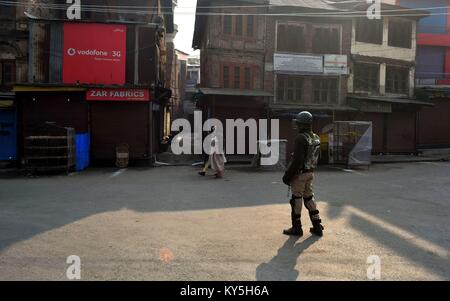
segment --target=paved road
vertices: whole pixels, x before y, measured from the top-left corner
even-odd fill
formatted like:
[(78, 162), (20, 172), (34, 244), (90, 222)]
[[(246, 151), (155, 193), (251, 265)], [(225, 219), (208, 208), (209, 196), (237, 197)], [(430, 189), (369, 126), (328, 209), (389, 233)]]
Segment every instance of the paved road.
[[(366, 171), (350, 171), (328, 168), (318, 172), (316, 184), (318, 202), (326, 229), (325, 236), (319, 240), (308, 234), (297, 240), (281, 235), (281, 230), (289, 225), (290, 215), (286, 187), (280, 183), (281, 172), (255, 172), (248, 169), (235, 167), (228, 171), (225, 180), (198, 177), (194, 169), (189, 167), (167, 167), (151, 169), (129, 169), (122, 172), (105, 169), (95, 169), (67, 176), (0, 179), (0, 280), (66, 280), (67, 258), (70, 254), (81, 257), (81, 278), (85, 280), (367, 280), (367, 258), (372, 255), (380, 256), (381, 264), (381, 276), (383, 280), (450, 280), (450, 163), (421, 163), (377, 165)], [(306, 230), (310, 223), (305, 213), (302, 217)]]

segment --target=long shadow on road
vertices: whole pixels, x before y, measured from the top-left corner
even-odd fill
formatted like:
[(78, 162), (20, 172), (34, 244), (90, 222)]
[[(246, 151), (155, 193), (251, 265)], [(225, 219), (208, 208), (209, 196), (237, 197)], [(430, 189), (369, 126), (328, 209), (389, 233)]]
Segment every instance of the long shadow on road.
[(300, 239), (297, 237), (290, 237), (277, 252), (277, 253), (269, 262), (260, 264), (256, 270), (256, 281), (296, 281), (301, 273), (295, 269), (298, 257), (307, 249), (319, 239), (317, 236), (311, 236), (296, 245), (296, 242)]
[[(287, 189), (281, 182), (282, 172), (249, 172), (244, 170), (228, 171), (225, 180), (198, 177), (195, 169), (182, 167), (149, 169), (133, 169), (117, 175), (114, 170), (95, 169), (70, 177), (17, 178), (0, 181), (0, 251), (16, 243), (96, 214), (127, 209), (139, 212), (175, 212), (284, 204), (289, 212)], [(352, 206), (396, 227), (407, 231), (445, 249), (449, 249), (448, 239), (442, 238), (448, 231), (447, 221), (450, 210), (448, 199), (450, 192), (450, 165), (439, 167), (416, 165), (391, 165), (385, 169), (379, 167), (360, 174), (326, 170), (318, 172), (315, 185), (319, 201), (325, 201), (329, 209), (329, 219), (339, 218), (345, 206)], [(446, 260), (438, 258), (430, 261), (430, 257), (414, 245), (402, 242), (393, 234), (376, 231), (376, 227), (365, 221), (353, 219), (351, 226), (423, 266), (448, 279), (449, 271)], [(271, 262), (276, 267), (283, 263), (290, 272), (286, 277), (294, 278), (294, 272), (289, 268), (293, 261), (287, 260), (291, 241), (288, 240)], [(261, 265), (256, 276), (262, 279), (266, 273)], [(434, 230), (438, 224), (445, 228), (441, 235)]]
[(440, 276), (444, 279), (449, 280), (450, 278), (449, 270), (450, 264), (448, 255), (444, 256), (441, 252), (432, 252), (416, 245), (408, 240), (401, 239), (396, 235), (356, 215), (352, 215), (350, 219), (350, 225), (368, 237), (371, 237), (384, 246), (396, 251), (400, 255), (410, 260), (414, 264), (418, 264), (435, 274)]
[[(273, 204), (288, 204), (284, 185), (280, 184), (280, 173), (249, 174), (242, 172), (230, 172), (224, 180), (217, 180), (210, 177), (203, 178), (197, 175), (196, 169), (180, 167), (149, 169), (130, 169), (120, 173), (113, 169), (93, 169), (71, 176), (52, 176), (32, 178), (20, 177), (0, 180), (0, 251), (17, 242), (22, 241), (44, 232), (49, 231), (97, 214), (125, 209), (141, 212), (174, 212), (257, 206)], [(261, 189), (261, 186), (267, 188), (270, 184), (270, 190)]]

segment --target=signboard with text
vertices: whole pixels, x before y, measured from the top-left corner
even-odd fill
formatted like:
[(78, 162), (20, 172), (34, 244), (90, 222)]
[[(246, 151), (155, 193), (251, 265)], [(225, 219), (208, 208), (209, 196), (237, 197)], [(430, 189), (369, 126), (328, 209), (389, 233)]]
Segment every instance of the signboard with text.
[(288, 54), (274, 53), (274, 72), (303, 73), (308, 73), (319, 74), (323, 73), (323, 56), (297, 55), (292, 54)]
[(125, 83), (126, 42), (126, 26), (122, 25), (98, 24), (76, 23), (64, 23), (63, 71), (63, 83), (70, 84), (116, 84), (120, 85)]
[(86, 100), (91, 101), (131, 101), (146, 102), (150, 101), (150, 91), (147, 89), (118, 89), (98, 88), (93, 89), (88, 89), (86, 96)]
[(348, 62), (347, 55), (324, 55), (324, 73), (326, 74), (347, 75), (348, 73)]

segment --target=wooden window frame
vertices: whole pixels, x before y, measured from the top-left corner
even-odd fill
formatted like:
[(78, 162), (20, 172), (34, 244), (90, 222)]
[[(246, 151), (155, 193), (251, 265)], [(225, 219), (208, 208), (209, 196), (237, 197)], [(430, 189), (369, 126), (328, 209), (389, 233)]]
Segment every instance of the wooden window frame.
[[(222, 19), (222, 33), (229, 36), (233, 35), (233, 19), (234, 19), (232, 15), (224, 15)], [(230, 22), (229, 32), (227, 32), (226, 27), (226, 19), (229, 18)]]
[[(336, 24), (314, 24), (312, 25), (311, 42), (311, 53), (316, 54), (341, 54), (342, 52), (342, 28), (340, 25)], [(330, 49), (326, 49), (325, 51), (316, 50), (314, 40), (315, 34), (317, 29), (324, 29), (330, 31), (337, 30), (338, 34), (337, 43), (337, 50), (334, 52), (330, 51)]]
[[(275, 41), (276, 45), (275, 46), (276, 52), (291, 53), (306, 53), (308, 52), (307, 41), (307, 24), (305, 23), (289, 22), (277, 22), (276, 24)], [(304, 40), (303, 43), (304, 47), (299, 50), (295, 50), (289, 49), (288, 50), (284, 49), (280, 49), (279, 40), (280, 36), (279, 27), (282, 26), (290, 26), (301, 27), (303, 31), (303, 36)]]
[[(304, 103), (305, 83), (305, 77), (297, 75), (277, 74), (276, 79), (276, 103), (283, 104), (299, 104)], [(289, 86), (289, 80), (293, 80), (293, 86)], [(289, 98), (289, 92), (292, 91), (292, 99)], [(281, 90), (283, 96), (280, 98), (280, 94)], [(297, 84), (300, 80), (300, 85)]]
[[(221, 75), (222, 73), (221, 80), (221, 86), (224, 88), (228, 88), (232, 87), (230, 85), (230, 66), (226, 65), (222, 65), (221, 70)], [(225, 78), (225, 68), (227, 68), (227, 81)]]
[[(388, 46), (406, 49), (412, 49), (413, 44), (412, 39), (413, 25), (411, 21), (400, 19), (388, 19)], [(408, 26), (409, 35), (404, 34), (403, 26), (399, 29), (398, 24), (400, 24)], [(392, 27), (392, 32), (391, 29), (391, 24), (397, 24), (397, 25)], [(400, 36), (400, 40), (398, 40), (399, 38)]]
[[(388, 65), (387, 67), (386, 65), (386, 93), (391, 94), (396, 94), (407, 95), (409, 92), (410, 85), (409, 80), (410, 69), (406, 67), (392, 65)], [(404, 87), (397, 88), (398, 84), (398, 82), (396, 86), (396, 81), (403, 82), (404, 82)], [(406, 73), (404, 74), (405, 78), (403, 80), (395, 77), (398, 77), (402, 72)], [(392, 78), (392, 71), (394, 71), (394, 78)]]
[[(312, 103), (319, 105), (328, 105), (339, 104), (340, 82), (339, 78), (335, 77), (316, 77), (312, 79)], [(336, 89), (332, 90), (329, 84), (332, 80), (336, 82)], [(321, 94), (320, 96), (320, 100), (316, 102), (316, 94), (319, 90)], [(316, 84), (320, 82), (321, 87), (317, 89)], [(323, 101), (322, 96), (326, 94), (326, 101)], [(333, 94), (335, 94), (335, 100), (332, 102)], [(326, 86), (322, 84), (326, 82)]]
[[(0, 61), (0, 87), (9, 89), (10, 88), (17, 82), (16, 73), (16, 60), (8, 59), (3, 59), (1, 60)], [(7, 82), (5, 82), (5, 65), (7, 64), (11, 65), (11, 81)]]
[[(233, 32), (234, 36), (239, 37), (244, 37), (244, 16), (242, 15), (235, 15), (234, 17), (233, 15), (234, 23), (234, 30)], [(240, 26), (240, 31), (238, 34), (238, 20), (240, 20), (241, 21)]]
[[(240, 16), (232, 15), (223, 15), (221, 18), (221, 30), (222, 36), (228, 39), (240, 40), (245, 41), (253, 42), (257, 40), (257, 36), (256, 31), (257, 16), (253, 15), (238, 15)], [(241, 33), (237, 35), (237, 20), (239, 16), (242, 20), (242, 24)], [(226, 22), (225, 21), (228, 17), (231, 23), (228, 33), (225, 29)], [(248, 21), (250, 16), (253, 21), (251, 28), (250, 29)], [(231, 14), (231, 12), (223, 12), (226, 14)], [(249, 29), (251, 31), (249, 34)]]
[(15, 6), (0, 6), (1, 7), (0, 14), (0, 19), (14, 20), (16, 17), (17, 10)]
[[(243, 77), (243, 87), (248, 90), (252, 89), (252, 68), (249, 66), (244, 66), (243, 69), (244, 76)], [(248, 86), (247, 83), (247, 79), (248, 81)], [(248, 78), (247, 76), (248, 74)]]
[[(242, 85), (242, 70), (241, 65), (234, 65), (233, 68), (233, 88), (236, 89), (241, 89)], [(237, 71), (239, 72), (236, 72)]]
[[(380, 64), (364, 62), (355, 62), (353, 67), (354, 73), (353, 82), (354, 92), (366, 92), (378, 94), (380, 91)], [(368, 78), (358, 79), (360, 70), (362, 74), (366, 74)], [(376, 81), (375, 87), (372, 87), (371, 80), (373, 76), (374, 76)], [(375, 76), (371, 72), (377, 69)], [(365, 72), (368, 68), (370, 72)]]
[[(254, 69), (257, 68), (253, 65), (246, 64), (226, 63), (222, 63), (220, 68), (220, 86), (224, 88), (235, 89), (243, 89), (252, 90), (254, 87), (254, 77), (255, 73)], [(250, 70), (250, 79), (249, 83), (250, 85), (248, 89), (246, 83), (246, 70)], [(225, 76), (224, 72), (225, 68), (228, 68), (228, 87), (226, 87), (225, 82)], [(240, 85), (236, 86), (236, 69), (239, 68), (239, 84)]]
[[(248, 38), (254, 38), (255, 34), (255, 16), (251, 15), (247, 15), (245, 19), (246, 28), (245, 32), (245, 36)], [(252, 21), (250, 24), (249, 19), (253, 20)], [(250, 29), (250, 25), (251, 23), (251, 27)]]
[[(369, 20), (365, 18), (358, 18), (355, 22), (355, 41), (358, 42), (371, 44), (378, 45), (383, 45), (383, 38), (384, 28), (383, 19), (377, 20)], [(374, 34), (367, 32), (368, 27), (370, 29), (374, 29)], [(375, 25), (378, 27), (374, 27), (374, 23), (378, 23)]]

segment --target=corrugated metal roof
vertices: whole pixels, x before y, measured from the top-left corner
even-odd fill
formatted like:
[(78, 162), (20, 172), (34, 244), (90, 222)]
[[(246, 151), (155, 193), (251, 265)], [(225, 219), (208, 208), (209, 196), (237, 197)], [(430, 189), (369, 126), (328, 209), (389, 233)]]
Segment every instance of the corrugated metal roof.
[(347, 98), (352, 99), (361, 100), (378, 102), (382, 102), (398, 104), (406, 104), (417, 105), (430, 106), (434, 106), (434, 104), (430, 102), (419, 101), (414, 99), (400, 98), (387, 97), (377, 96), (350, 96)]
[(304, 105), (300, 104), (295, 106), (295, 108), (291, 106), (287, 107), (285, 107), (277, 105), (277, 107), (273, 107), (272, 110), (277, 116), (291, 117), (295, 117), (300, 111), (305, 110), (317, 112), (321, 112), (344, 111), (357, 111), (357, 109), (353, 107), (344, 105), (329, 106), (311, 105)]
[(10, 108), (14, 106), (14, 101), (12, 100), (0, 100), (0, 108)]
[(16, 98), (15, 97), (15, 93), (13, 92), (0, 92), (0, 99), (4, 99), (8, 100)]
[(238, 96), (255, 96), (270, 97), (274, 95), (266, 91), (255, 90), (233, 89), (216, 88), (201, 88), (197, 89), (200, 90), (203, 94), (208, 95), (217, 95)]
[(314, 9), (331, 10), (337, 10), (337, 8), (328, 4), (323, 1), (319, 0), (270, 0), (270, 5), (279, 6), (292, 6), (308, 8)]

